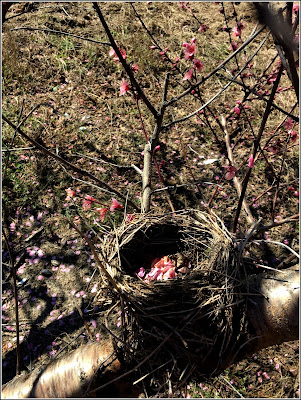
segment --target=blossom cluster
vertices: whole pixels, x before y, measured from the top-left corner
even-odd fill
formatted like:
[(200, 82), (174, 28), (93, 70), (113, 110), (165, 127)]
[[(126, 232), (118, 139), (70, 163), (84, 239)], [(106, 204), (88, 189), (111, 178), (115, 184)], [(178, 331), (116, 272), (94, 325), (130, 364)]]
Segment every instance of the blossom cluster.
[(160, 281), (178, 277), (177, 276), (176, 270), (175, 272), (176, 267), (173, 262), (168, 256), (161, 257), (163, 258), (158, 257), (154, 259), (151, 265), (151, 269), (150, 272), (145, 275), (145, 270), (142, 266), (137, 273), (138, 276), (148, 283), (151, 281), (156, 281), (154, 280)]

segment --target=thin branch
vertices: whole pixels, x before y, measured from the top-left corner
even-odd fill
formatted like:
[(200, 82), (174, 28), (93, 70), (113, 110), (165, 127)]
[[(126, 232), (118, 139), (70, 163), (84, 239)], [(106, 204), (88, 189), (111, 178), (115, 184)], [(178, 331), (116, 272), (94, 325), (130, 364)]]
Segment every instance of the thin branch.
[(3, 234), (4, 238), (6, 244), (10, 259), (11, 267), (11, 271), (13, 279), (14, 294), (15, 306), (16, 331), (16, 340), (17, 354), (16, 371), (16, 375), (19, 375), (20, 371), (20, 338), (19, 323), (19, 319), (18, 298), (17, 280), (16, 275), (16, 266), (14, 263), (12, 250), (8, 239), (4, 229), (2, 229)]
[[(260, 143), (260, 142), (266, 123), (271, 111), (271, 108), (274, 97), (280, 81), (283, 70), (283, 66), (281, 64), (269, 98), (262, 120), (256, 140), (254, 142), (254, 146), (252, 155), (254, 160)], [(233, 228), (232, 232), (236, 231), (238, 220), (240, 214), (241, 208), (245, 195), (248, 184), (252, 170), (252, 167), (249, 168), (244, 179), (240, 198), (238, 204), (236, 213), (233, 224)]]
[(44, 28), (26, 27), (15, 27), (17, 28), (12, 28), (11, 31), (23, 30), (34, 31), (40, 31), (51, 34), (61, 35), (73, 37), (78, 39), (90, 42), (107, 46), (111, 46), (112, 45), (108, 42), (104, 42), (89, 38), (87, 38), (80, 36), (67, 32), (49, 29)]
[[(224, 117), (221, 117), (221, 122), (223, 126), (225, 136), (225, 140), (227, 149), (228, 157), (233, 167), (235, 167), (235, 163), (231, 146), (229, 133), (228, 132), (226, 128), (226, 122)], [(248, 223), (253, 224), (254, 222), (254, 217), (253, 217), (250, 209), (244, 197), (242, 205), (247, 215), (247, 219)], [(242, 189), (241, 184), (237, 176), (235, 175), (233, 179), (233, 181), (239, 198), (241, 195)]]
[[(190, 114), (184, 117), (177, 120), (175, 120), (163, 126), (166, 129), (175, 124), (181, 122), (185, 121), (193, 116), (197, 114), (205, 108), (224, 92), (231, 84), (232, 83), (231, 81), (223, 87), (220, 91), (204, 104), (199, 108)], [(257, 54), (260, 50), (266, 41), (268, 37), (268, 35), (267, 35), (250, 58), (248, 60), (245, 64), (238, 72), (234, 77), (233, 79), (235, 79), (240, 76), (242, 72), (246, 69), (250, 62)], [(210, 73), (207, 77), (214, 75), (212, 74), (214, 73)], [(170, 105), (171, 101), (166, 103), (168, 104), (166, 105)], [(192, 85), (193, 88), (196, 85)]]
[[(96, 177), (92, 174), (85, 170), (79, 168), (75, 166), (49, 150), (37, 142), (26, 134), (19, 128), (15, 125), (7, 118), (2, 114), (2, 119), (9, 125), (19, 133), (27, 140), (44, 153), (60, 162), (74, 171), (80, 174), (88, 177), (98, 183), (99, 186), (103, 187), (109, 191), (114, 193), (124, 200), (126, 200), (126, 197), (116, 190), (111, 187), (107, 184)], [(137, 210), (140, 210), (131, 200), (127, 201)]]
[(278, 222), (274, 222), (271, 224), (265, 226), (261, 226), (258, 230), (260, 231), (264, 231), (269, 230), (275, 227), (283, 225), (283, 224), (297, 222), (299, 221), (299, 214), (297, 214), (291, 217)]
[(129, 66), (126, 61), (122, 56), (120, 51), (112, 35), (110, 30), (98, 5), (97, 2), (92, 2), (93, 6), (99, 18), (108, 37), (111, 45), (118, 57), (120, 62), (128, 75), (133, 85), (136, 89), (139, 95), (155, 118), (158, 118), (158, 113), (157, 111), (148, 99), (144, 93), (141, 87), (136, 80)]
[(256, 38), (265, 28), (265, 26), (261, 28), (255, 33), (246, 40), (236, 51), (231, 54), (221, 63), (212, 71), (207, 75), (203, 77), (196, 83), (176, 97), (175, 97), (168, 102), (167, 105), (168, 106), (176, 102), (196, 88), (207, 80), (223, 67), (226, 64)]
[[(292, 114), (283, 109), (277, 105), (276, 105), (273, 101), (272, 106), (275, 110), (277, 110), (296, 121), (297, 122), (299, 122), (299, 117)], [(245, 86), (246, 90), (247, 90), (246, 93), (248, 95), (251, 93), (255, 94), (259, 99), (265, 101), (267, 104), (268, 100), (268, 99), (257, 92), (256, 89), (252, 88), (248, 86)], [(217, 76), (228, 80), (240, 86), (243, 86), (243, 84), (236, 79), (227, 76), (219, 73), (217, 73)]]

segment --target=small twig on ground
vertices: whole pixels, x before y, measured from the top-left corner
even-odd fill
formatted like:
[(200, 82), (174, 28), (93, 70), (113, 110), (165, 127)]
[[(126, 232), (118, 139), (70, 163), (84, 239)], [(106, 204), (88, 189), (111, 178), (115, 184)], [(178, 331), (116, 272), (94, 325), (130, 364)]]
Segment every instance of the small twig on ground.
[(68, 32), (60, 31), (49, 29), (44, 28), (28, 27), (15, 27), (17, 28), (12, 28), (11, 31), (23, 30), (34, 31), (41, 31), (46, 33), (60, 35), (74, 37), (74, 38), (90, 42), (107, 46), (111, 46), (112, 45), (108, 42), (104, 42), (89, 38), (87, 38), (73, 34)]
[(279, 264), (278, 265), (277, 267), (280, 271), (280, 269), (284, 269), (287, 268), (287, 264), (288, 265), (297, 257), (293, 254), (292, 254), (283, 261)]

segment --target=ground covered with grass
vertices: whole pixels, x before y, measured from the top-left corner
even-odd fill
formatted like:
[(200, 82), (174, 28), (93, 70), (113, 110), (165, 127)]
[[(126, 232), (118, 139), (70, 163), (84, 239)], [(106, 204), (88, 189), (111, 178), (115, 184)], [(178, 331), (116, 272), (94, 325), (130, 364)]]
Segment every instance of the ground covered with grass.
[[(16, 267), (20, 329), (21, 371), (28, 371), (90, 340), (86, 324), (94, 340), (100, 341), (109, 335), (102, 323), (105, 310), (96, 303), (101, 296), (102, 281), (91, 250), (67, 221), (68, 217), (100, 247), (99, 237), (110, 236), (124, 219), (129, 225), (141, 208), (141, 174), (145, 138), (153, 133), (154, 123), (150, 110), (132, 94), (128, 77), (112, 51), (108, 38), (91, 3), (15, 3), (10, 9), (2, 29), (2, 113), (17, 126), (22, 120), (21, 129), (30, 137), (64, 160), (97, 177), (98, 182), (47, 155), (6, 124), (2, 125), (3, 225), (10, 246), (3, 246), (2, 325), (3, 384), (14, 377), (16, 361), (16, 326), (11, 261)], [(250, 164), (250, 154), (279, 65), (279, 59), (272, 37), (266, 28), (240, 53), (190, 95), (183, 97), (167, 109), (155, 154), (157, 168), (153, 168), (152, 212), (163, 213), (190, 208), (206, 211), (211, 208), (231, 230), (239, 199), (233, 181), (234, 174), (242, 181)], [(256, 14), (251, 3), (144, 2), (140, 3), (104, 2), (99, 4), (115, 40), (130, 64), (134, 75), (155, 107), (160, 108), (166, 72), (170, 73), (168, 100), (176, 97), (200, 78), (209, 74), (251, 35), (256, 25)], [(299, 143), (296, 98), (285, 69), (273, 101), (275, 106), (266, 124), (247, 190), (245, 198), (255, 219), (260, 220), (263, 226), (273, 225), (260, 236), (265, 242), (263, 250), (251, 247), (249, 251), (250, 261), (257, 270), (261, 265), (275, 267), (291, 255), (290, 248), (298, 253), (298, 186)], [(216, 377), (191, 377), (171, 393), (175, 397), (226, 398), (237, 397), (299, 397), (299, 342), (295, 341), (265, 349), (232, 366)], [(220, 115), (226, 116), (235, 164), (234, 170), (229, 164), (224, 133), (220, 124)], [(205, 108), (189, 119), (181, 120), (207, 102), (228, 83), (230, 78), (236, 80)], [(235, 233), (239, 237), (243, 237), (249, 226), (243, 209)], [(264, 41), (262, 47), (238, 78), (233, 77)], [(120, 315), (116, 309), (111, 318), (116, 330), (120, 328)], [(255, 89), (246, 99), (242, 84)], [(274, 247), (272, 241), (281, 242), (283, 246)]]

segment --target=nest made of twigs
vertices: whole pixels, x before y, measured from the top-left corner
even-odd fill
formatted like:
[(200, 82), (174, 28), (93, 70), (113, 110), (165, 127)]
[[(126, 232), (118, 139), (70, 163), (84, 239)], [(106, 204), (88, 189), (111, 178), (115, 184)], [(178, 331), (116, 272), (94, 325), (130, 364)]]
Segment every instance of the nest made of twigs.
[[(116, 295), (116, 301), (122, 297), (122, 322), (120, 339), (123, 344), (123, 358), (130, 362), (142, 363), (148, 371), (160, 368), (161, 365), (171, 362), (173, 371), (177, 371), (178, 377), (188, 364), (190, 373), (192, 368), (207, 374), (217, 370), (230, 354), (240, 332), (243, 300), (239, 294), (240, 271), (236, 255), (236, 249), (230, 234), (217, 216), (194, 210), (186, 210), (174, 214), (154, 215), (150, 214), (137, 216), (130, 222), (125, 221), (109, 241), (107, 237), (103, 247), (108, 270), (120, 291)], [(180, 271), (174, 279), (147, 282), (136, 275), (139, 268), (149, 269), (153, 258), (169, 256)]]

